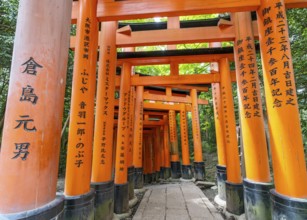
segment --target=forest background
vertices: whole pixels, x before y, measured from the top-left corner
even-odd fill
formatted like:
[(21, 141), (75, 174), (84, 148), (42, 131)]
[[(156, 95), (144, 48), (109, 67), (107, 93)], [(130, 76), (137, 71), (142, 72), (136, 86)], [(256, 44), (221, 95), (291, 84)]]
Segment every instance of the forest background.
[[(307, 83), (307, 8), (303, 9), (293, 9), (287, 10), (291, 46), (298, 98), (303, 140), (305, 149), (305, 157), (307, 157), (307, 90), (306, 92)], [(10, 71), (15, 32), (18, 10), (18, 0), (0, 0), (0, 147), (1, 145), (1, 136), (3, 127)], [(211, 88), (209, 92), (201, 93), (199, 97), (209, 100), (209, 105), (200, 105), (199, 108), (201, 133), (204, 156), (216, 151), (216, 145), (213, 108)], [(69, 59), (67, 71), (67, 81), (65, 97), (65, 105), (63, 121), (63, 126), (65, 126), (69, 115), (72, 79), (74, 51), (69, 51)], [(136, 67), (135, 71), (139, 73), (151, 75), (167, 75), (171, 72), (169, 65), (157, 65), (155, 66), (144, 66)], [(201, 74), (210, 72), (209, 63), (202, 63), (200, 64), (184, 64), (179, 67), (180, 74)], [(59, 175), (64, 176), (68, 133), (69, 129), (64, 127), (62, 138)], [(200, 43), (196, 44), (187, 44), (177, 45), (177, 49), (207, 48), (209, 43)], [(193, 161), (193, 144), (191, 115), (188, 113), (188, 119), (189, 143), (191, 155)], [(220, 15), (214, 14), (212, 15), (205, 15), (180, 17), (181, 20), (212, 19)], [(265, 97), (263, 89), (262, 71), (260, 58), (258, 53), (258, 64), (264, 108), (264, 114), (266, 117), (265, 104)], [(136, 48), (137, 51), (166, 50), (166, 45), (161, 46), (141, 47)], [(238, 115), (238, 102), (236, 85), (234, 82), (233, 87), (233, 92), (236, 115), (236, 121), (239, 122)], [(166, 21), (166, 18), (156, 18), (154, 19), (147, 19), (128, 21), (131, 22), (161, 22)], [(180, 144), (180, 136), (179, 115), (177, 115), (178, 139)], [(233, 46), (232, 42), (225, 42), (222, 46)], [(71, 26), (72, 35), (75, 31), (75, 25)], [(119, 53), (122, 50), (118, 49)]]

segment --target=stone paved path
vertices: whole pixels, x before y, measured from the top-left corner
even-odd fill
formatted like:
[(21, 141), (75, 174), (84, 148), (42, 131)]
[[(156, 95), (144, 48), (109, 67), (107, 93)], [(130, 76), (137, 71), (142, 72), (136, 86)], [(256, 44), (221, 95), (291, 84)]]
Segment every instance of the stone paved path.
[(133, 220), (223, 220), (223, 218), (213, 205), (198, 187), (193, 183), (187, 183), (184, 182), (180, 183), (169, 184), (159, 185), (146, 186), (147, 190), (140, 204), (136, 213), (133, 218)]

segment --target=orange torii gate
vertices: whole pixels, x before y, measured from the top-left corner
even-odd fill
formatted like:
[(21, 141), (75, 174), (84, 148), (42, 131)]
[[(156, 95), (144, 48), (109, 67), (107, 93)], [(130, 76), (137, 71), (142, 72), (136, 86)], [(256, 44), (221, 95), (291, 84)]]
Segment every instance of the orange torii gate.
[[(201, 0), (172, 1), (168, 0), (142, 1), (136, 0), (118, 1), (90, 0), (70, 1), (55, 0), (52, 4), (46, 0), (21, 0), (17, 26), (9, 92), (0, 159), (0, 217), (7, 219), (63, 219), (64, 200), (65, 204), (64, 215), (66, 219), (83, 214), (93, 220), (95, 205), (97, 211), (108, 207), (102, 218), (111, 218), (113, 202), (113, 182), (109, 162), (103, 160), (106, 155), (104, 151), (106, 142), (96, 142), (93, 158), (97, 161), (90, 170), (92, 153), (89, 144), (92, 138), (93, 102), (94, 78), (92, 72), (96, 63), (96, 53), (98, 34), (97, 23), (110, 24), (100, 41), (100, 76), (98, 80), (98, 90), (107, 93), (103, 98), (108, 97), (100, 105), (104, 114), (114, 99), (113, 93), (115, 85), (106, 85), (106, 77), (111, 76), (111, 81), (115, 82), (117, 20), (162, 16), (171, 17), (198, 14), (231, 12), (234, 27), (230, 34), (234, 42), (237, 82), (239, 90), (240, 113), (246, 162), (246, 179), (242, 180), (238, 163), (238, 150), (235, 136), (229, 60), (225, 55), (205, 56), (213, 62), (218, 62), (220, 76), (202, 76), (205, 83), (218, 85), (213, 92), (217, 97), (218, 115), (224, 138), (219, 142), (227, 146), (224, 152), (222, 146), (218, 147), (224, 154), (219, 162), (221, 166), (226, 162), (227, 173), (226, 192), (227, 210), (235, 214), (240, 214), (244, 211), (242, 202), (233, 203), (245, 197), (245, 213), (248, 218), (269, 218), (306, 219), (307, 178), (291, 54), (285, 8), (307, 7), (307, 0), (257, 0), (243, 1), (209, 0), (206, 4)], [(65, 196), (56, 196), (56, 185), (61, 124), (64, 94), (70, 19), (77, 24), (75, 71), (72, 102), (71, 106), (73, 114), (80, 114), (80, 121), (72, 118), (70, 129), (70, 141), (67, 164), (68, 168)], [(265, 145), (260, 146), (264, 141), (261, 108), (255, 63), (255, 45), (250, 43), (255, 36), (259, 36), (264, 74), (267, 110), (270, 130), (275, 190), (270, 182)], [(115, 195), (121, 198), (128, 198), (127, 181), (126, 156), (129, 132), (118, 131), (117, 137), (119, 148), (116, 165), (116, 173), (123, 173), (115, 178)], [(130, 102), (130, 85), (142, 88), (140, 80), (132, 77), (132, 81), (121, 82), (122, 96), (127, 97), (121, 103), (119, 125), (125, 127), (131, 120), (124, 117)], [(127, 200), (116, 201), (115, 212), (121, 214), (127, 211)], [(126, 60), (122, 63), (126, 79), (130, 76), (132, 63)], [(249, 15), (243, 12), (257, 11), (257, 30), (249, 19)], [(180, 84), (181, 77), (172, 75), (164, 79), (171, 85)], [(114, 119), (111, 110), (106, 113), (112, 117), (101, 124), (110, 130)], [(172, 72), (176, 72), (176, 62), (170, 58), (158, 58), (155, 62), (171, 62), (173, 68)], [(96, 117), (94, 140), (105, 129), (99, 125)], [(91, 181), (100, 196), (90, 190)], [(200, 38), (195, 41), (202, 40), (217, 42), (212, 38)], [(113, 136), (111, 131), (108, 135), (108, 143), (112, 142)], [(262, 204), (270, 195), (272, 203)], [(98, 175), (102, 170), (108, 172), (104, 177)], [(172, 43), (178, 43), (185, 39), (175, 39)], [(190, 85), (197, 84), (193, 79), (189, 79)], [(108, 199), (102, 201), (98, 199), (106, 195)], [(73, 5), (72, 18), (69, 17)], [(192, 30), (200, 34), (202, 30)], [(171, 30), (166, 33), (171, 38)], [(259, 131), (258, 136), (251, 131)], [(125, 43), (128, 47), (135, 44)], [(135, 8), (143, 8), (136, 12)], [(243, 27), (244, 32), (237, 29)], [(146, 43), (143, 38), (139, 42)], [(30, 94), (22, 93), (28, 90)], [(211, 31), (217, 33), (216, 28)], [(224, 36), (220, 40), (228, 39)]]

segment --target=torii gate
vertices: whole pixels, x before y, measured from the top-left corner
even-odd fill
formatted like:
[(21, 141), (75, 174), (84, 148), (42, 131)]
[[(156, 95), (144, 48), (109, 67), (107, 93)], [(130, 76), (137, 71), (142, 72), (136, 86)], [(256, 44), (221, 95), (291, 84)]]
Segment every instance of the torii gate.
[[(247, 177), (242, 183), (238, 162), (233, 129), (234, 122), (230, 89), (231, 82), (228, 59), (222, 56), (219, 60), (219, 71), (227, 74), (221, 74), (220, 80), (206, 81), (215, 84), (214, 94), (222, 100), (216, 100), (216, 111), (223, 127), (224, 133), (222, 138), (226, 147), (225, 155), (227, 171), (226, 194), (227, 210), (236, 214), (243, 213), (243, 204), (238, 205), (232, 202), (245, 193), (245, 215), (257, 218), (269, 217), (271, 210), (273, 218), (306, 219), (307, 177), (300, 126), (297, 100), (285, 11), (286, 7), (307, 7), (306, 0), (258, 0), (242, 1), (210, 0), (205, 3), (200, 0), (187, 0), (175, 2), (170, 0), (140, 1), (136, 0), (118, 1), (91, 1), (85, 0), (73, 1), (21, 0), (17, 26), (7, 107), (0, 160), (0, 217), (12, 219), (48, 219), (61, 218), (63, 212), (64, 196), (56, 196), (56, 186), (61, 124), (64, 94), (70, 19), (77, 22), (76, 54), (72, 108), (74, 116), (71, 118), (70, 127), (75, 129), (77, 135), (72, 135), (69, 141), (73, 146), (68, 151), (76, 157), (67, 163), (69, 172), (74, 176), (76, 169), (93, 170), (92, 180), (97, 192), (101, 187), (102, 182), (112, 186), (111, 171), (101, 174), (100, 170), (106, 163), (93, 163), (93, 169), (91, 165), (91, 134), (85, 138), (78, 136), (99, 132), (93, 136), (98, 138), (100, 128), (105, 136), (96, 115), (96, 126), (93, 132), (95, 77), (96, 49), (98, 45), (98, 21), (103, 23), (104, 34), (102, 38), (98, 85), (99, 94), (109, 97), (113, 96), (114, 85), (105, 87), (106, 78), (115, 73), (116, 59), (116, 20), (162, 16), (171, 17), (184, 15), (231, 12), (235, 31), (235, 50), (236, 72), (240, 95), (240, 112), (245, 150)], [(256, 10), (265, 84), (267, 109), (269, 118), (275, 189), (269, 190), (273, 186), (270, 182), (264, 139), (259, 88), (256, 75), (254, 37), (252, 25), (247, 12)], [(90, 189), (91, 175), (66, 178), (66, 217), (83, 214), (93, 217), (94, 191)], [(125, 194), (124, 182), (119, 181), (114, 193), (119, 196)], [(259, 208), (259, 202), (268, 201), (271, 195), (272, 207), (267, 203), (260, 212), (252, 211)], [(101, 121), (113, 125), (113, 117), (103, 117), (103, 111), (100, 116)], [(70, 204), (88, 204), (81, 209), (69, 210)], [(122, 82), (123, 96), (130, 90), (130, 84)], [(128, 172), (119, 165), (115, 172), (123, 172), (124, 176)], [(119, 115), (119, 124), (123, 124), (124, 110)], [(120, 213), (125, 209), (117, 205), (115, 212)], [(111, 116), (114, 109), (108, 108), (106, 113)], [(105, 103), (102, 97), (100, 105), (102, 109)], [(258, 194), (255, 189), (260, 189), (264, 194)], [(77, 185), (71, 179), (81, 180)], [(98, 147), (94, 145), (94, 151), (103, 149)], [(127, 104), (119, 103), (125, 109)], [(96, 143), (101, 144), (101, 140), (96, 139)], [(218, 146), (219, 154), (223, 146)], [(250, 111), (251, 104), (256, 106)], [(119, 136), (117, 142), (123, 141)], [(70, 14), (73, 5), (72, 18)], [(255, 195), (259, 200), (254, 201)]]

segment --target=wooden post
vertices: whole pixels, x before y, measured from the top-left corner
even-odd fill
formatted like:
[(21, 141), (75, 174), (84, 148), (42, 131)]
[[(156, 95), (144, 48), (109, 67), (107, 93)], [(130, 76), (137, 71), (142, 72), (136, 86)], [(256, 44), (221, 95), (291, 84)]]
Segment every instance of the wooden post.
[(66, 207), (70, 207), (69, 209), (65, 208), (64, 218), (79, 216), (83, 209), (89, 210), (88, 215), (91, 215), (94, 210), (91, 204), (87, 204), (81, 207), (74, 205), (81, 201), (86, 200), (90, 198), (94, 200), (94, 190), (91, 190), (90, 185), (91, 173), (93, 136), (94, 118), (94, 100), (96, 88), (96, 67), (97, 59), (98, 37), (98, 22), (96, 17), (97, 5), (97, 1), (82, 0), (80, 3), (80, 15), (78, 19), (76, 38), (76, 47), (74, 61), (73, 84), (72, 89), (69, 131), (66, 169), (65, 186), (64, 193), (66, 197)]
[(155, 178), (157, 180), (159, 180), (160, 176), (160, 172), (161, 158), (161, 154), (160, 137), (160, 128), (159, 126), (154, 129), (155, 131), (154, 135), (153, 133), (154, 143), (155, 161), (154, 166), (155, 164), (154, 168)]
[(164, 139), (164, 126), (160, 126), (160, 135), (159, 133), (160, 139), (160, 143), (159, 143), (161, 151), (160, 149), (160, 156), (161, 160), (160, 167), (160, 178), (163, 179), (165, 178), (165, 156)]
[(0, 196), (0, 219), (16, 219), (21, 217), (36, 218), (57, 218), (63, 211), (63, 196), (56, 197), (56, 190), (63, 110), (68, 53), (70, 25), (71, 1), (56, 0), (52, 2), (45, 0), (35, 0), (31, 1), (21, 0), (19, 4), (19, 8), (10, 78), (8, 97), (7, 101), (0, 157)]
[(97, 89), (96, 102), (96, 113), (95, 124), (94, 139), (93, 158), (91, 182), (96, 191), (95, 214), (95, 218), (101, 219), (101, 218), (106, 216), (110, 218), (113, 214), (114, 206), (114, 184), (112, 175), (113, 173), (113, 157), (115, 153), (113, 150), (114, 139), (113, 138), (114, 128), (113, 130), (114, 122), (114, 103), (115, 99), (114, 95), (115, 91), (116, 61), (116, 36), (117, 22), (103, 22), (101, 25), (100, 51)]
[[(135, 169), (133, 165), (133, 134), (134, 120), (135, 96), (135, 92), (134, 87), (131, 87), (130, 90), (130, 95), (129, 99), (130, 99), (129, 103), (130, 103), (128, 112), (129, 120), (129, 134), (127, 158), (128, 170), (128, 174), (129, 192), (129, 200), (133, 200), (131, 199), (135, 198), (134, 193), (134, 177)], [(127, 52), (132, 52), (136, 50), (132, 47), (128, 48), (124, 48), (124, 51)], [(134, 75), (133, 68), (132, 66), (130, 75)]]
[(144, 87), (139, 85), (136, 89), (135, 111), (134, 119), (134, 123), (133, 144), (133, 165), (135, 169), (135, 180), (134, 184), (136, 189), (140, 189), (143, 188), (143, 166), (142, 162), (143, 144), (143, 97)]
[(128, 160), (128, 172), (129, 192), (129, 200), (135, 199), (132, 201), (137, 201), (137, 200), (134, 194), (134, 187), (135, 189), (134, 183), (135, 169), (133, 165), (133, 138), (134, 124), (135, 104), (135, 87), (131, 87), (130, 90), (130, 98), (129, 117), (129, 137)]
[(226, 196), (226, 207), (228, 211), (234, 214), (240, 215), (244, 212), (243, 195), (243, 189), (239, 157), (238, 145), (236, 133), (236, 128), (234, 108), (232, 92), (232, 88), (229, 67), (229, 63), (227, 58), (224, 58), (219, 61), (219, 67), (221, 76), (221, 80), (220, 84), (221, 88), (222, 96), (223, 112), (225, 128), (226, 153), (227, 169)]
[[(167, 20), (167, 29), (179, 29), (180, 27), (180, 21), (178, 16), (176, 17), (168, 17)], [(177, 46), (175, 45), (167, 45), (167, 49), (170, 50), (176, 50), (177, 48)], [(176, 68), (178, 72), (178, 67), (178, 63), (174, 63), (174, 65), (175, 70), (176, 70)], [(171, 74), (169, 75), (179, 75), (177, 71), (177, 74), (176, 73), (176, 72), (173, 73), (171, 69)], [(171, 63), (171, 67), (172, 65), (173, 63)]]
[[(212, 95), (214, 111), (214, 115), (216, 139), (218, 159), (218, 163), (216, 167), (217, 169), (216, 176), (217, 174), (218, 196), (219, 198), (224, 201), (226, 200), (226, 190), (225, 181), (227, 180), (226, 157), (226, 147), (225, 138), (226, 138), (225, 131), (225, 126), (223, 116), (221, 89), (220, 83), (212, 83)], [(219, 67), (217, 62), (214, 62), (209, 65), (213, 74), (219, 71)], [(220, 42), (215, 43), (210, 43), (209, 46), (212, 47), (222, 47)]]
[(194, 154), (194, 161), (195, 179), (198, 180), (204, 180), (205, 178), (205, 165), (203, 161), (202, 149), (201, 136), (200, 131), (199, 114), (198, 107), (197, 90), (193, 88), (190, 92), (191, 97), (192, 101), (192, 106), (191, 110), (192, 114), (192, 126), (193, 134)]
[(181, 103), (180, 106), (180, 123), (181, 139), (182, 159), (182, 178), (185, 179), (192, 179), (193, 175), (192, 176), (192, 171), (190, 161), (190, 157), (188, 139), (188, 129), (187, 124), (186, 107), (184, 103)]
[(172, 178), (180, 178), (181, 176), (181, 166), (179, 158), (178, 143), (177, 133), (176, 118), (176, 113), (174, 110), (170, 110), (169, 113), (169, 127), (170, 135), (171, 153), (171, 166)]
[(164, 114), (163, 119), (165, 122), (164, 129), (163, 127), (164, 135), (164, 140), (163, 144), (165, 156), (165, 179), (168, 179), (171, 175), (171, 168), (170, 151), (170, 143), (169, 136), (170, 138), (169, 129), (168, 116)]
[[(272, 154), (273, 168), (274, 172), (275, 190), (271, 191), (273, 206), (272, 205), (273, 218), (277, 218), (280, 214), (286, 218), (297, 219), (302, 219), (307, 218), (307, 199), (307, 175), (299, 116), (297, 97), (294, 76), (286, 15), (285, 4), (284, 0), (275, 0), (269, 1), (265, 0), (261, 0), (261, 7), (257, 10), (259, 32), (259, 36), (264, 76), (264, 82), (266, 98), (266, 102), (270, 132), (270, 143)], [(280, 201), (277, 205), (275, 201)], [(304, 207), (303, 210), (298, 207)]]
[(116, 151), (115, 178), (115, 189), (114, 212), (117, 214), (121, 214), (128, 213), (129, 209), (128, 177), (128, 163), (127, 158), (129, 142), (129, 116), (130, 96), (131, 86), (130, 88), (131, 65), (128, 63), (124, 63), (122, 67), (120, 90), (119, 108), (118, 121), (117, 142)]
[(267, 147), (265, 135), (263, 115), (262, 105), (257, 64), (253, 30), (252, 29), (252, 25), (251, 14), (247, 12), (241, 12), (232, 14), (232, 19), (235, 25), (235, 31), (236, 35), (234, 47), (235, 51), (236, 76), (239, 95), (240, 118), (244, 151), (246, 178), (243, 182), (244, 186), (245, 208), (245, 214), (248, 218), (267, 219), (271, 219), (271, 211), (269, 190), (274, 186), (270, 181), (270, 176)]
[(150, 159), (150, 150), (149, 143), (150, 145), (149, 139), (149, 135), (147, 134), (148, 135), (143, 135), (143, 155), (144, 155), (143, 159), (144, 175), (144, 183), (147, 184), (151, 182), (151, 177), (149, 165)]
[(154, 141), (153, 137), (154, 138), (152, 135), (154, 134), (150, 133), (152, 134), (149, 134), (148, 139), (148, 144), (147, 148), (148, 152), (148, 171), (149, 179), (149, 183), (154, 181), (154, 158), (155, 154), (154, 149)]

